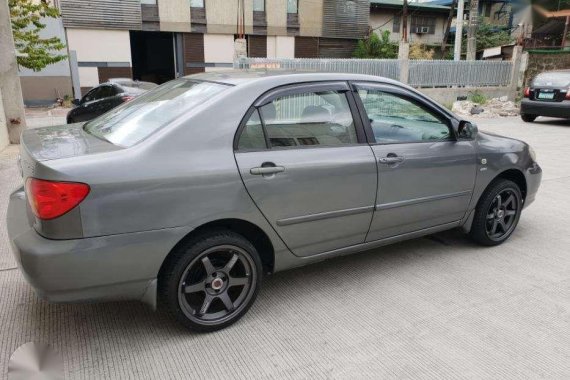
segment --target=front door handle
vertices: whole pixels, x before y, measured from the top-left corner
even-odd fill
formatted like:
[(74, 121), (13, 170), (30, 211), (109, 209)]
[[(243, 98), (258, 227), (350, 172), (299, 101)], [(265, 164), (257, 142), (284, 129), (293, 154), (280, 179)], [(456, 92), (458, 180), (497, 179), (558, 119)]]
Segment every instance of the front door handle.
[(387, 156), (389, 157), (384, 157), (379, 159), (378, 162), (384, 164), (393, 164), (402, 162), (404, 159), (403, 157), (393, 156)]
[(259, 167), (255, 167), (250, 169), (250, 174), (255, 175), (270, 175), (283, 172), (285, 171), (285, 167), (281, 166), (263, 166)]

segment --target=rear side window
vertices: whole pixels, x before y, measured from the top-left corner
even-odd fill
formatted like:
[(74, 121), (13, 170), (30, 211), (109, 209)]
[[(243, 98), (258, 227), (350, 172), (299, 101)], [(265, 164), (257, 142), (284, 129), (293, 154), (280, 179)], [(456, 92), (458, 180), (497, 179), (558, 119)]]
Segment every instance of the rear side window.
[(570, 73), (553, 72), (551, 73), (544, 73), (537, 75), (533, 81), (533, 86), (562, 87), (566, 87), (570, 86)]
[(335, 146), (358, 143), (353, 117), (345, 93), (334, 91), (325, 91), (323, 92), (311, 92), (281, 97), (261, 107), (260, 112), (271, 147), (331, 146)]
[(85, 124), (84, 130), (88, 133), (117, 145), (126, 147), (131, 146), (149, 136), (178, 117), (195, 107), (211, 99), (229, 87), (228, 85), (184, 79), (180, 79), (168, 82), (138, 97), (134, 100), (126, 103), (95, 119)]
[(256, 109), (252, 114), (248, 120), (241, 134), (239, 139), (238, 148), (240, 151), (255, 150), (262, 150), (266, 148), (266, 143), (262, 125), (259, 115), (259, 111)]

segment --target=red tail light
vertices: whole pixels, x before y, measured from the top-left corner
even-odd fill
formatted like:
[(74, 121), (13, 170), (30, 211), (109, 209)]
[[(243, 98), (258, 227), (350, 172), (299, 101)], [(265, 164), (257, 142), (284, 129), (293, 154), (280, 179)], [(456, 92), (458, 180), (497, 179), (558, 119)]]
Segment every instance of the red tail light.
[(90, 187), (86, 184), (73, 182), (62, 182), (50, 181), (33, 178), (28, 178), (26, 182), (26, 192), (32, 211), (39, 219), (46, 220), (54, 219), (63, 215), (71, 210), (83, 201), (90, 191)]
[(570, 100), (570, 89), (568, 90), (567, 91), (565, 97), (566, 100)]
[(530, 96), (530, 89), (529, 87), (525, 87), (524, 92), (524, 98), (529, 98)]
[(122, 96), (122, 98), (124, 102), (128, 102), (134, 99), (136, 97), (132, 96), (129, 96), (125, 95), (127, 96)]

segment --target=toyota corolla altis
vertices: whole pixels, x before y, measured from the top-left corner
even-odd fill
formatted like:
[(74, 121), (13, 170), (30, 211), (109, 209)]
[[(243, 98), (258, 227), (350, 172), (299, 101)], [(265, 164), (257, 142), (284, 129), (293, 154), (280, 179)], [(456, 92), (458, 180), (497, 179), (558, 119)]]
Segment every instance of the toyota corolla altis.
[(198, 74), (171, 81), (87, 123), (27, 130), (22, 134), (20, 162), (24, 184), (11, 195), (8, 213), (8, 233), (20, 268), (39, 296), (53, 302), (134, 299), (168, 309), (172, 315), (189, 328), (206, 332), (224, 327), (238, 320), (254, 302), (263, 275), (460, 226), (477, 242), (485, 246), (501, 244), (514, 232), (524, 207), (534, 200), (542, 175), (532, 150), (525, 142), (484, 133), (413, 89), (395, 81), (366, 75), (240, 71)]

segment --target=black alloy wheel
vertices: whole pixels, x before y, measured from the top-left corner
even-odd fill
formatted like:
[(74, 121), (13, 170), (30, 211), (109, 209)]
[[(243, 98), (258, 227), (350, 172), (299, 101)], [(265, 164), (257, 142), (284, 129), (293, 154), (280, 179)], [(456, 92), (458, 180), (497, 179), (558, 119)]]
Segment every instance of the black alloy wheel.
[(206, 231), (194, 237), (175, 249), (168, 258), (159, 274), (158, 289), (159, 300), (176, 319), (190, 329), (203, 332), (219, 330), (235, 322), (243, 316), (255, 300), (262, 278), (262, 263), (254, 246), (240, 234), (226, 230)]
[(470, 232), (469, 233), (472, 239), (478, 243), (484, 245), (491, 246), (500, 244), (507, 240), (514, 231), (519, 221), (523, 205), (523, 201), (522, 194), (518, 185), (511, 181), (502, 178), (498, 178), (491, 183), (480, 198), (476, 208)]

